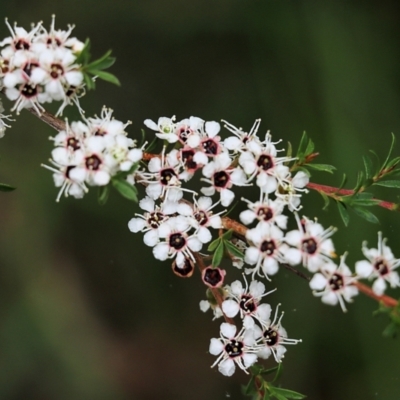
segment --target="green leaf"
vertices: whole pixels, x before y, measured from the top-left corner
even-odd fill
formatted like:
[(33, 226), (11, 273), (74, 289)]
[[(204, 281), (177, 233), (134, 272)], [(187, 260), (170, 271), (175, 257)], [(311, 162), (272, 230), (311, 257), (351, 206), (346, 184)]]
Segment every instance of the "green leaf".
[(392, 132), (392, 140), (388, 154), (381, 168), (381, 171), (385, 169), (388, 163), (394, 147), (396, 139), (395, 140), (395, 136)]
[(214, 253), (212, 263), (213, 267), (218, 267), (220, 264), (222, 260), (224, 253), (224, 245), (222, 241), (221, 241)]
[(114, 75), (110, 73), (103, 71), (91, 69), (87, 71), (101, 79), (114, 84), (120, 86), (120, 83), (117, 77)]
[(326, 164), (317, 164), (309, 163), (311, 164), (307, 164), (307, 167), (312, 169), (326, 172), (331, 173), (332, 173), (337, 169), (334, 166)]
[(286, 155), (286, 157), (291, 158), (292, 156), (292, 151), (293, 151), (292, 147), (291, 142), (288, 142), (288, 149)]
[(326, 210), (328, 208), (330, 201), (329, 197), (323, 192), (319, 192), (322, 197), (324, 201), (323, 211), (324, 210)]
[(15, 190), (16, 188), (11, 186), (7, 184), (0, 183), (0, 191), (7, 192), (9, 192)]
[(279, 363), (277, 367), (277, 371), (275, 376), (272, 382), (276, 382), (279, 379), (283, 372), (283, 368), (282, 363)]
[(136, 187), (132, 186), (131, 184), (124, 180), (114, 179), (112, 179), (112, 183), (113, 185), (122, 196), (126, 198), (135, 202), (138, 202), (137, 195), (137, 191)]
[(394, 188), (400, 188), (400, 181), (396, 180), (389, 180), (385, 181), (379, 181), (375, 183), (374, 184), (374, 185), (379, 186)]
[(222, 238), (225, 240), (230, 240), (232, 236), (233, 230), (231, 229), (227, 231), (222, 235)]
[(112, 50), (108, 50), (103, 56), (96, 60), (86, 65), (85, 66), (86, 69), (98, 69), (100, 70), (108, 68), (114, 64), (116, 59), (114, 58), (116, 57), (110, 57), (111, 51)]
[(377, 161), (377, 164), (380, 165), (380, 159), (376, 152), (373, 150), (369, 150), (375, 157)]
[(88, 74), (84, 73), (84, 79), (87, 89), (90, 90), (95, 89), (95, 83), (92, 79)]
[(225, 244), (226, 249), (229, 253), (235, 257), (241, 258), (242, 259), (244, 258), (244, 254), (233, 244), (229, 241), (224, 241), (224, 246)]
[(370, 211), (363, 208), (359, 208), (355, 207), (354, 209), (353, 207), (354, 212), (361, 217), (372, 223), (379, 223), (379, 221), (377, 217), (371, 212)]
[(88, 61), (90, 57), (90, 49), (91, 45), (90, 43), (90, 39), (86, 39), (84, 46), (80, 53), (78, 55), (75, 61), (76, 64), (84, 65), (87, 64)]
[(400, 163), (400, 157), (396, 157), (389, 162), (388, 163), (386, 167), (386, 169), (392, 168), (398, 166), (396, 165)]
[(396, 323), (392, 322), (384, 329), (384, 330), (382, 334), (385, 337), (389, 338), (393, 338), (397, 336), (398, 331), (400, 327)]
[(364, 167), (365, 169), (365, 174), (367, 179), (371, 179), (374, 175), (373, 170), (373, 164), (371, 159), (367, 156), (363, 156)]
[(354, 192), (353, 196), (357, 194), (363, 185), (364, 181), (364, 173), (361, 171), (359, 171), (357, 177), (357, 182), (355, 187), (354, 190), (353, 188)]
[(247, 385), (246, 386), (242, 385), (242, 394), (249, 395), (251, 395), (255, 393), (256, 392), (255, 388), (255, 384), (254, 382), (255, 378), (254, 374), (250, 379)]
[(369, 197), (362, 197), (358, 195), (360, 194), (356, 194), (353, 198), (353, 196), (343, 196), (342, 198), (342, 202), (352, 207), (361, 206), (365, 207), (374, 206), (380, 203), (380, 201), (376, 199), (370, 198), (373, 196)]
[(349, 222), (349, 215), (347, 210), (345, 206), (342, 202), (338, 201), (337, 204), (339, 213), (342, 219), (345, 226), (347, 227)]
[(343, 177), (341, 183), (338, 188), (337, 192), (341, 190), (343, 188), (347, 181), (347, 177), (346, 174), (343, 174)]
[(291, 399), (296, 400), (300, 400), (306, 398), (306, 396), (297, 392), (291, 390), (280, 388), (274, 387), (272, 392), (275, 396), (279, 395), (284, 397), (283, 398)]
[(271, 390), (271, 395), (278, 400), (288, 400), (287, 397), (276, 392), (274, 391), (276, 390)]
[(109, 196), (110, 190), (110, 186), (108, 185), (104, 186), (99, 186), (98, 195), (98, 201), (100, 205), (102, 205), (106, 204), (107, 201)]
[(305, 155), (307, 155), (312, 154), (313, 150), (314, 150), (315, 146), (312, 140), (310, 138), (309, 140), (305, 151)]
[(299, 145), (297, 152), (297, 157), (299, 157), (299, 158), (304, 155), (305, 150), (307, 145), (307, 142), (308, 138), (306, 132), (304, 131), (301, 139)]
[(210, 243), (208, 247), (208, 251), (212, 252), (213, 251), (217, 248), (221, 241), (221, 240), (222, 239), (218, 238), (216, 239), (212, 242)]

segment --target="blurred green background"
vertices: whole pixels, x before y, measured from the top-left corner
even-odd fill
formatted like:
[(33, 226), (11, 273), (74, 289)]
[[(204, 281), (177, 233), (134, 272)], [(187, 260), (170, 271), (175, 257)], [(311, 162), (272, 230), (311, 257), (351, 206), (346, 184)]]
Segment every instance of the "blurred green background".
[[(319, 162), (333, 164), (339, 169), (333, 176), (315, 173), (313, 182), (338, 185), (345, 171), (352, 185), (369, 148), (384, 156), (390, 144), (390, 132), (400, 133), (400, 5), (398, 1), (316, 0), (111, 0), (1, 1), (0, 15), (29, 28), (29, 23), (43, 20), (48, 27), (53, 13), (57, 15), (56, 26), (64, 29), (68, 23), (77, 24), (74, 33), (79, 39), (91, 38), (95, 58), (111, 48), (118, 61), (112, 69), (123, 84), (118, 88), (99, 81), (97, 90), (81, 100), (88, 116), (99, 112), (104, 104), (114, 109), (116, 119), (133, 121), (127, 132), (138, 138), (145, 119), (176, 114), (179, 119), (194, 115), (209, 120), (227, 120), (248, 130), (256, 118), (262, 117), (262, 132), (270, 129), (274, 138), (297, 145), (304, 129), (312, 137), (321, 154)], [(39, 165), (50, 157), (51, 145), (47, 138), (55, 133), (25, 110), (0, 142), (0, 181), (16, 185), (18, 190), (0, 196), (0, 400), (93, 400), (112, 399), (165, 400), (243, 399), (239, 387), (248, 378), (239, 371), (230, 379), (209, 368), (215, 359), (207, 353), (210, 338), (218, 335), (219, 323), (199, 311), (198, 303), (205, 296), (198, 272), (189, 280), (181, 280), (172, 273), (168, 263), (155, 262), (150, 248), (143, 245), (141, 236), (128, 232), (127, 223), (139, 207), (114, 194), (103, 208), (97, 205), (95, 189), (82, 200), (64, 199), (58, 205), (51, 174)], [(304, 343), (288, 348), (282, 385), (306, 394), (311, 400), (364, 399), (400, 399), (400, 341), (383, 338), (381, 334), (387, 323), (384, 317), (371, 317), (378, 304), (361, 295), (344, 315), (339, 308), (325, 306), (312, 296), (305, 282), (283, 270), (269, 287), (277, 286), (280, 290), (267, 298), (274, 307), (279, 301), (286, 312), (283, 322), (291, 338), (302, 338)], [(304, 214), (315, 217), (326, 227), (332, 224), (340, 228), (334, 238), (338, 255), (350, 250), (349, 266), (362, 257), (360, 246), (363, 240), (376, 247), (377, 231), (382, 230), (396, 256), (400, 257), (399, 240), (400, 216), (377, 208), (380, 226), (371, 225), (352, 214), (350, 226), (346, 230), (332, 204), (327, 212), (321, 212), (322, 199), (312, 192), (305, 199)], [(384, 188), (376, 195), (397, 202), (398, 194)], [(0, 25), (0, 37), (10, 35), (5, 25)], [(78, 114), (67, 108), (65, 115), (74, 120)], [(399, 290), (388, 293), (399, 297)], [(400, 154), (398, 143), (394, 154)]]

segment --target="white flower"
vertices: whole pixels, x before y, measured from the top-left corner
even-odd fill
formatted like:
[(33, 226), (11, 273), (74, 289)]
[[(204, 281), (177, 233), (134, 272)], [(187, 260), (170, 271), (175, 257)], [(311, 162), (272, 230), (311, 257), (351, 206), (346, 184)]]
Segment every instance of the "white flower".
[(282, 214), (284, 207), (284, 203), (278, 199), (276, 200), (272, 200), (268, 198), (268, 194), (261, 192), (260, 199), (261, 200), (253, 203), (246, 199), (242, 198), (242, 200), (248, 203), (248, 209), (242, 212), (239, 217), (244, 224), (248, 225), (252, 223), (256, 219), (261, 222), (268, 223), (276, 223), (277, 226), (282, 229), (286, 229), (288, 216)]
[(231, 376), (235, 371), (235, 364), (247, 374), (247, 369), (257, 361), (257, 356), (254, 354), (255, 350), (254, 346), (255, 342), (254, 337), (254, 331), (242, 329), (239, 333), (236, 333), (237, 329), (236, 326), (228, 323), (222, 323), (220, 327), (220, 338), (212, 338), (210, 342), (209, 351), (212, 355), (219, 356), (212, 366), (213, 367), (218, 364), (218, 368), (221, 373), (226, 376)]
[(209, 197), (200, 197), (197, 201), (195, 197), (193, 199), (193, 208), (189, 206), (185, 203), (180, 203), (177, 208), (179, 213), (186, 216), (191, 217), (191, 224), (196, 230), (197, 235), (199, 239), (202, 243), (206, 243), (212, 240), (212, 236), (210, 231), (208, 228), (218, 229), (222, 228), (221, 219), (219, 215), (225, 211), (223, 211), (217, 214), (213, 214), (211, 210), (219, 204), (219, 202), (212, 204), (212, 199)]
[(69, 37), (74, 27), (73, 25), (68, 25), (68, 30), (55, 29), (55, 15), (52, 15), (52, 20), (49, 32), (42, 26), (41, 31), (37, 36), (35, 40), (36, 43), (42, 43), (51, 48), (63, 47), (71, 49), (75, 53), (80, 53), (84, 46), (84, 43), (75, 38), (71, 38)]
[(331, 305), (335, 305), (339, 303), (343, 311), (347, 312), (344, 301), (351, 302), (353, 297), (358, 294), (358, 289), (353, 284), (357, 278), (352, 276), (351, 271), (345, 263), (346, 253), (341, 258), (340, 265), (338, 266), (331, 262), (329, 263), (325, 263), (319, 272), (314, 275), (310, 282), (310, 288), (314, 290), (313, 294), (316, 296), (320, 296), (323, 303)]
[(246, 251), (245, 256), (245, 262), (251, 265), (255, 265), (255, 267), (250, 269), (246, 269), (247, 274), (252, 273), (253, 279), (256, 273), (260, 276), (262, 276), (261, 271), (269, 281), (269, 275), (273, 275), (277, 273), (279, 268), (279, 263), (288, 262), (293, 265), (300, 261), (300, 257), (295, 254), (283, 241), (283, 233), (277, 226), (264, 223), (253, 229), (249, 229), (246, 233), (246, 238), (254, 245), (250, 245)]
[(366, 246), (366, 242), (363, 243), (362, 248), (363, 254), (369, 261), (364, 260), (356, 262), (355, 267), (358, 275), (363, 278), (375, 279), (372, 288), (377, 295), (382, 295), (387, 287), (386, 282), (388, 282), (392, 288), (396, 287), (400, 287), (400, 281), (398, 273), (393, 270), (400, 266), (400, 259), (395, 259), (391, 249), (385, 244), (387, 239), (382, 239), (382, 233), (378, 231), (378, 249), (373, 248), (369, 249)]
[(187, 189), (181, 188), (180, 164), (177, 164), (177, 160), (176, 157), (165, 157), (165, 147), (161, 153), (161, 158), (155, 157), (150, 160), (148, 164), (148, 168), (149, 172), (139, 172), (142, 178), (138, 182), (147, 184), (146, 191), (147, 195), (155, 200), (161, 197), (164, 197), (172, 201), (179, 201), (183, 195), (182, 191)]
[(202, 179), (202, 180), (211, 184), (211, 187), (201, 188), (201, 192), (207, 196), (212, 196), (217, 190), (220, 194), (221, 204), (226, 207), (230, 205), (234, 198), (234, 193), (229, 189), (234, 185), (242, 186), (246, 185), (246, 178), (244, 173), (241, 168), (230, 168), (231, 160), (227, 153), (221, 153), (220, 155), (215, 157), (213, 161), (207, 164), (202, 171), (205, 177), (211, 179)]
[(176, 204), (168, 201), (162, 203), (160, 207), (155, 205), (155, 201), (149, 197), (146, 197), (139, 202), (139, 207), (146, 211), (143, 215), (135, 214), (137, 217), (130, 220), (128, 224), (129, 230), (134, 233), (136, 233), (140, 231), (145, 233), (143, 240), (147, 246), (153, 247), (159, 242), (159, 227), (168, 220), (169, 216), (176, 212)]
[(88, 190), (84, 182), (75, 180), (71, 175), (71, 171), (75, 168), (79, 161), (80, 157), (79, 153), (72, 153), (68, 151), (68, 149), (62, 147), (58, 147), (52, 150), (52, 159), (49, 160), (53, 166), (50, 166), (42, 164), (43, 167), (55, 173), (53, 175), (54, 182), (56, 187), (60, 187), (56, 200), (58, 202), (64, 192), (66, 198), (70, 195), (76, 198), (82, 198)]
[(247, 281), (244, 276), (246, 285), (244, 289), (240, 281), (236, 281), (225, 288), (228, 294), (222, 305), (222, 309), (227, 317), (234, 318), (239, 312), (241, 317), (243, 320), (243, 326), (247, 329), (255, 327), (253, 318), (262, 321), (266, 321), (270, 319), (271, 307), (269, 304), (260, 304), (260, 299), (274, 291), (273, 290), (265, 294), (265, 285), (261, 282), (255, 280), (251, 281), (249, 288)]
[(242, 130), (242, 128), (238, 128), (228, 122), (223, 120), (225, 124), (224, 127), (226, 128), (236, 136), (227, 137), (224, 141), (224, 147), (230, 150), (235, 152), (239, 152), (247, 148), (248, 143), (253, 140), (260, 142), (256, 135), (262, 119), (256, 119), (249, 133)]
[(336, 228), (331, 227), (325, 230), (319, 223), (310, 220), (305, 217), (300, 221), (300, 220), (296, 212), (295, 215), (299, 229), (288, 232), (285, 237), (285, 242), (297, 249), (292, 249), (298, 252), (301, 257), (304, 266), (308, 268), (310, 272), (314, 272), (323, 267), (325, 263), (330, 262), (331, 258), (336, 256), (334, 252), (334, 246), (332, 240), (328, 238), (336, 231)]
[(278, 172), (279, 180), (280, 184), (275, 193), (276, 196), (286, 204), (287, 204), (290, 211), (298, 211), (300, 208), (301, 196), (300, 192), (308, 193), (308, 190), (305, 188), (309, 181), (309, 177), (305, 172), (301, 171), (297, 172), (295, 176), (292, 179), (290, 172), (287, 170), (281, 169), (276, 172)]
[(302, 339), (292, 339), (288, 338), (286, 330), (282, 327), (281, 322), (284, 314), (282, 313), (278, 320), (278, 314), (279, 304), (276, 310), (275, 315), (273, 320), (262, 323), (262, 332), (260, 338), (256, 340), (260, 344), (258, 348), (257, 356), (266, 360), (272, 353), (277, 363), (281, 362), (285, 352), (287, 351), (284, 345), (290, 345), (299, 343)]
[(253, 141), (247, 144), (247, 150), (241, 153), (239, 159), (239, 163), (243, 168), (245, 173), (250, 176), (249, 181), (257, 176), (256, 183), (262, 190), (264, 192), (269, 193), (273, 192), (277, 189), (280, 176), (286, 174), (289, 169), (283, 163), (292, 160), (288, 157), (277, 157), (277, 150), (274, 143), (271, 140), (271, 135), (267, 134), (265, 141), (261, 143)]
[(195, 261), (192, 252), (197, 252), (201, 250), (202, 244), (200, 240), (194, 235), (188, 235), (187, 233), (191, 228), (191, 227), (186, 217), (180, 216), (171, 218), (159, 227), (158, 232), (159, 237), (166, 240), (155, 245), (153, 249), (153, 254), (155, 258), (162, 261), (171, 258), (176, 258), (176, 263), (178, 267), (182, 267), (184, 265), (185, 257), (189, 258)]
[(164, 117), (160, 117), (157, 123), (149, 119), (145, 119), (144, 123), (147, 127), (157, 132), (156, 136), (162, 139), (166, 140), (170, 143), (174, 143), (178, 141), (179, 137), (175, 132), (176, 128), (175, 122), (175, 116), (170, 118)]

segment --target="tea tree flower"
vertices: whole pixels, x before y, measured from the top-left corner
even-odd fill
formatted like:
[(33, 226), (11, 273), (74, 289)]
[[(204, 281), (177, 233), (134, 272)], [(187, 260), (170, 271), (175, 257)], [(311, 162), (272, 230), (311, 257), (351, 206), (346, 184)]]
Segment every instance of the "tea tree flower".
[(247, 148), (247, 144), (253, 140), (260, 141), (256, 135), (262, 119), (256, 119), (251, 129), (247, 134), (242, 128), (238, 128), (226, 121), (222, 120), (225, 125), (223, 126), (235, 135), (231, 136), (224, 140), (224, 145), (227, 149), (235, 152), (239, 152)]
[(171, 218), (165, 223), (160, 226), (158, 230), (158, 234), (160, 238), (165, 240), (155, 245), (153, 249), (153, 253), (156, 259), (163, 260), (176, 257), (176, 262), (178, 267), (183, 267), (186, 256), (194, 261), (194, 257), (192, 253), (200, 251), (202, 247), (201, 241), (194, 235), (189, 235), (187, 232), (192, 228), (186, 218), (181, 216)]
[(207, 164), (203, 169), (203, 174), (207, 179), (202, 178), (202, 180), (211, 184), (213, 186), (201, 188), (202, 193), (208, 196), (212, 196), (216, 191), (220, 193), (221, 204), (226, 207), (230, 205), (234, 198), (234, 193), (230, 188), (234, 185), (242, 186), (246, 184), (246, 177), (241, 168), (231, 168), (231, 158), (225, 153), (223, 153), (216, 157), (215, 157), (213, 161)]
[(315, 272), (324, 266), (325, 263), (330, 262), (331, 258), (335, 257), (333, 241), (330, 238), (337, 229), (332, 227), (325, 229), (320, 224), (315, 221), (310, 220), (305, 217), (300, 221), (299, 216), (295, 214), (299, 229), (288, 232), (285, 237), (285, 242), (292, 246), (294, 246), (302, 260), (303, 265), (308, 268), (310, 272)]
[(255, 267), (246, 269), (246, 273), (252, 273), (252, 280), (257, 272), (259, 277), (264, 275), (268, 280), (270, 275), (273, 275), (277, 273), (279, 268), (279, 263), (288, 262), (293, 265), (297, 264), (300, 260), (300, 255), (287, 246), (283, 241), (283, 233), (276, 225), (262, 224), (253, 229), (249, 229), (246, 234), (246, 238), (253, 244), (248, 247), (245, 254), (245, 262), (251, 265), (255, 265)]
[(339, 303), (343, 311), (347, 311), (344, 301), (352, 302), (352, 298), (358, 294), (358, 289), (353, 284), (357, 278), (353, 275), (348, 267), (345, 263), (346, 254), (341, 257), (340, 266), (336, 266), (333, 262), (325, 263), (318, 273), (314, 275), (310, 282), (310, 288), (314, 290), (314, 295), (320, 297), (323, 303), (331, 305), (335, 305)]
[(272, 354), (277, 362), (281, 362), (287, 350), (284, 345), (293, 345), (301, 342), (301, 339), (291, 339), (287, 337), (287, 333), (281, 324), (284, 313), (282, 312), (278, 319), (278, 314), (279, 304), (275, 312), (274, 319), (269, 321), (261, 322), (262, 328), (260, 336), (257, 340), (259, 350), (257, 354), (258, 357), (266, 359)]
[(282, 229), (286, 229), (288, 216), (282, 214), (284, 207), (284, 203), (278, 199), (276, 200), (272, 200), (268, 198), (268, 194), (261, 192), (259, 201), (253, 203), (246, 199), (242, 198), (248, 205), (248, 209), (242, 212), (239, 217), (243, 223), (247, 225), (251, 224), (254, 220), (258, 220), (260, 224), (261, 223), (276, 223), (277, 226)]
[(254, 345), (255, 343), (253, 330), (245, 330), (243, 327), (237, 334), (237, 330), (236, 326), (228, 323), (222, 323), (220, 327), (220, 338), (212, 338), (210, 342), (209, 351), (211, 355), (219, 356), (212, 366), (218, 365), (218, 368), (221, 373), (226, 376), (231, 376), (235, 371), (235, 364), (237, 366), (247, 373), (247, 369), (257, 361)]
[(242, 283), (238, 281), (233, 282), (231, 285), (226, 287), (228, 293), (227, 298), (222, 304), (222, 310), (228, 317), (233, 318), (239, 313), (241, 318), (243, 319), (243, 326), (246, 328), (254, 328), (254, 322), (253, 317), (257, 320), (266, 321), (270, 319), (271, 307), (269, 304), (259, 304), (262, 298), (275, 290), (265, 293), (265, 285), (261, 282), (254, 280), (252, 280), (249, 287), (245, 277), (244, 277), (246, 286), (243, 288)]
[(385, 292), (388, 282), (392, 288), (400, 286), (400, 281), (398, 273), (393, 270), (400, 266), (400, 259), (395, 259), (391, 249), (386, 244), (386, 239), (382, 239), (382, 233), (378, 231), (378, 248), (367, 248), (367, 243), (363, 241), (362, 250), (363, 254), (369, 261), (364, 260), (356, 262), (356, 273), (362, 278), (367, 278), (374, 281), (372, 288), (377, 295), (381, 295)]

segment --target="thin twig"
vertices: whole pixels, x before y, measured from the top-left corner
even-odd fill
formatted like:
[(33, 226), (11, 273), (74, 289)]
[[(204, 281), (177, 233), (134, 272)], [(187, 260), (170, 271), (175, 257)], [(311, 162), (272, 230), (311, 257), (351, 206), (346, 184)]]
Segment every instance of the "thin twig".
[(386, 307), (397, 307), (398, 305), (398, 301), (391, 297), (386, 295), (379, 296), (368, 286), (356, 281), (352, 284), (357, 287), (359, 291), (363, 293), (369, 297), (379, 302), (383, 302)]

